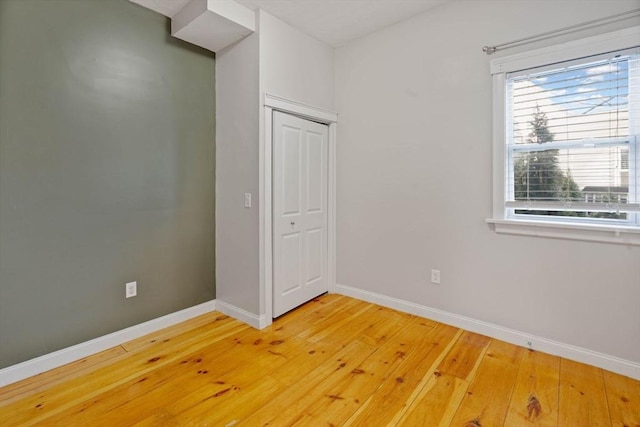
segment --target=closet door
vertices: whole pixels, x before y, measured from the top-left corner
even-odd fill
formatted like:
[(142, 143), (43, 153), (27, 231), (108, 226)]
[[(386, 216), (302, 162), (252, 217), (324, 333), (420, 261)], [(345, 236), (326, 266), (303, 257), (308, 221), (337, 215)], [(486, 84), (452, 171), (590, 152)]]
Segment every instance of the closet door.
[(328, 126), (274, 110), (273, 119), (274, 144), (273, 157), (273, 291), (273, 316), (276, 317), (327, 291), (327, 260), (328, 256), (327, 233)]

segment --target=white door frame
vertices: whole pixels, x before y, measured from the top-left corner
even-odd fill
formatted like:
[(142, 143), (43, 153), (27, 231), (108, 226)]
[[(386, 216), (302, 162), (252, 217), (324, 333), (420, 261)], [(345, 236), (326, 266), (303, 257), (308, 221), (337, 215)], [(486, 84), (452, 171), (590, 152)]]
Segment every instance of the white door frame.
[(272, 188), (273, 177), (272, 170), (273, 136), (272, 121), (273, 111), (281, 111), (302, 118), (325, 124), (329, 127), (328, 138), (328, 204), (327, 209), (328, 217), (327, 229), (328, 291), (334, 294), (336, 285), (335, 262), (336, 220), (335, 216), (336, 196), (335, 162), (336, 156), (336, 134), (338, 117), (336, 113), (265, 93), (264, 102), (264, 144), (260, 144), (259, 163), (259, 175), (260, 179), (259, 192), (259, 237), (260, 253), (259, 257), (260, 267), (260, 303), (261, 309), (260, 322), (260, 329), (272, 324), (273, 308), (273, 257)]

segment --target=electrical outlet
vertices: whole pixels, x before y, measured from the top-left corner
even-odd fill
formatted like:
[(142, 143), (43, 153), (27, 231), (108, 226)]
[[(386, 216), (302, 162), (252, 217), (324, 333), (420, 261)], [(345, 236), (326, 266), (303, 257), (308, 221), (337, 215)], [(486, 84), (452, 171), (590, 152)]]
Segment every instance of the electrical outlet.
[(125, 284), (126, 290), (126, 295), (125, 293), (126, 298), (136, 297), (137, 293), (137, 283), (138, 282), (134, 281), (133, 282), (129, 282)]
[(252, 200), (251, 193), (245, 193), (244, 196), (244, 207), (246, 208), (250, 208), (252, 204)]
[(440, 270), (431, 269), (431, 282), (435, 284), (440, 284)]

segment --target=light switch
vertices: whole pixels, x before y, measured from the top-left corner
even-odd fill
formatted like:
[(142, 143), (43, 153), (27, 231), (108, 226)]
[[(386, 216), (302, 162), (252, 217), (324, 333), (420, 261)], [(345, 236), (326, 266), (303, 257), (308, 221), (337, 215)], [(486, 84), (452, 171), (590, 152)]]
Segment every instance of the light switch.
[(244, 196), (244, 207), (246, 208), (250, 208), (252, 203), (251, 200), (251, 193), (245, 193)]

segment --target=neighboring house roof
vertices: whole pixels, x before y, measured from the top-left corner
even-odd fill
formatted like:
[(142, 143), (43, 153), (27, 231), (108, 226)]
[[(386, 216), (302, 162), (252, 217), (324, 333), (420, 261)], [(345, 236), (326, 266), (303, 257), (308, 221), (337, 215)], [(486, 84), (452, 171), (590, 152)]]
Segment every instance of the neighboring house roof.
[(628, 186), (585, 186), (582, 191), (588, 193), (628, 193)]

